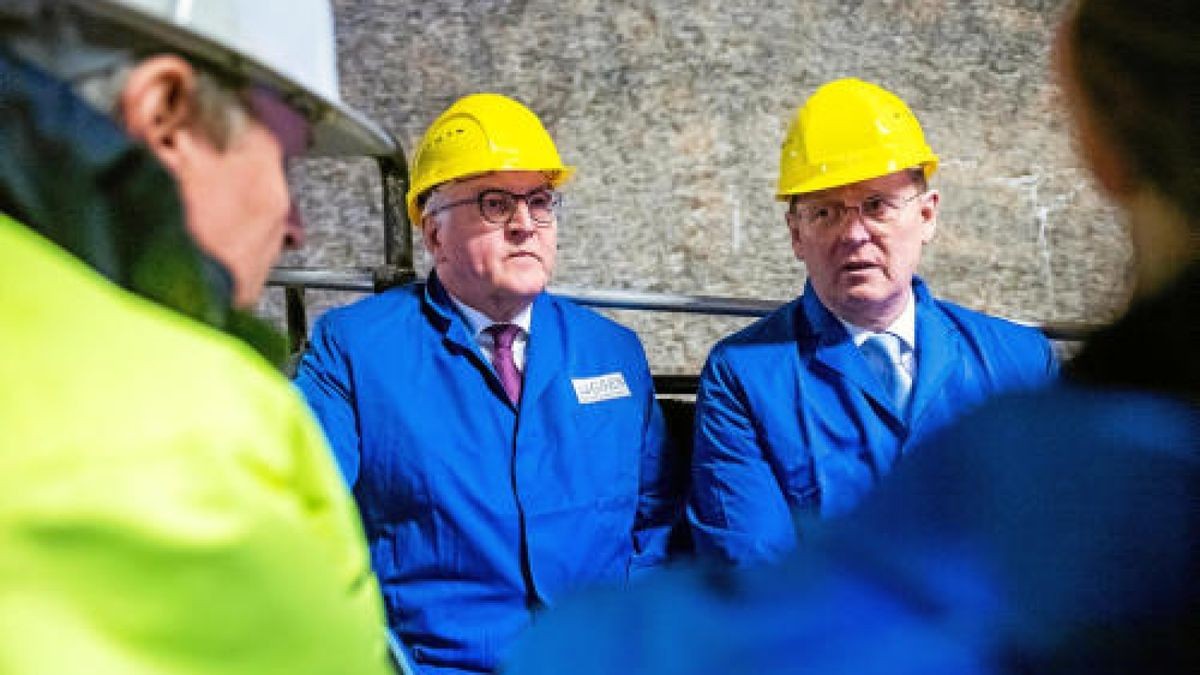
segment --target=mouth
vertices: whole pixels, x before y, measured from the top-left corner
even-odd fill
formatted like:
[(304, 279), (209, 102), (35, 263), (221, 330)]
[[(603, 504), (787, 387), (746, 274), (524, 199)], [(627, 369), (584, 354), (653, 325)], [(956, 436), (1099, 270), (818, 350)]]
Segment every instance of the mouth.
[(855, 261), (843, 264), (840, 269), (844, 272), (851, 273), (862, 272), (879, 268), (878, 264), (862, 261)]
[(529, 260), (541, 262), (541, 257), (535, 253), (528, 251), (519, 251), (508, 254), (507, 258), (511, 260)]

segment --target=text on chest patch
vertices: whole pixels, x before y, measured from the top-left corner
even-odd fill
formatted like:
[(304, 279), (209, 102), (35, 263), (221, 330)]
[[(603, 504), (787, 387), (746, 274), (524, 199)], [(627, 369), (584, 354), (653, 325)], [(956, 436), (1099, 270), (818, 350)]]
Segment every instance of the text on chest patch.
[(617, 372), (598, 376), (585, 378), (572, 378), (571, 382), (576, 394), (577, 399), (580, 404), (588, 404), (620, 398), (630, 397), (631, 393), (621, 373)]

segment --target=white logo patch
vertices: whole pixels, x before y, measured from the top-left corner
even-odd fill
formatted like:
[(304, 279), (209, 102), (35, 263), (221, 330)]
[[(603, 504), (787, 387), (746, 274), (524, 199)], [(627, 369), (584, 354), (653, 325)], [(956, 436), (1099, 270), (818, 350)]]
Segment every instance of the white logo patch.
[(630, 397), (631, 393), (621, 373), (616, 372), (595, 377), (571, 379), (579, 404), (588, 404), (620, 398)]

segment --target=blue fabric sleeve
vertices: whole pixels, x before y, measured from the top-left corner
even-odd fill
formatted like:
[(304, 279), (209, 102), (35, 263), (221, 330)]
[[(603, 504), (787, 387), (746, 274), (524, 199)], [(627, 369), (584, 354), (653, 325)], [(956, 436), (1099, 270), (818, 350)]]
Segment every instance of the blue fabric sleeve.
[(663, 415), (655, 397), (652, 381), (647, 370), (647, 385), (645, 395), (646, 419), (639, 476), (639, 496), (634, 528), (634, 556), (630, 574), (636, 574), (639, 570), (658, 565), (665, 561), (672, 530), (679, 521), (682, 510), (686, 467), (681, 466), (683, 458), (668, 436)]
[(790, 512), (779, 484), (759, 444), (750, 411), (740, 386), (719, 352), (715, 350), (702, 374), (696, 408), (696, 423), (691, 478), (692, 483), (688, 515), (698, 556), (740, 565), (750, 565), (774, 560), (795, 547), (796, 538)]
[(312, 409), (325, 433), (347, 485), (353, 487), (357, 480), (360, 463), (360, 450), (356, 409), (350, 381), (347, 356), (337, 341), (334, 328), (327, 314), (314, 327), (310, 345), (299, 365), (295, 379), (295, 383)]

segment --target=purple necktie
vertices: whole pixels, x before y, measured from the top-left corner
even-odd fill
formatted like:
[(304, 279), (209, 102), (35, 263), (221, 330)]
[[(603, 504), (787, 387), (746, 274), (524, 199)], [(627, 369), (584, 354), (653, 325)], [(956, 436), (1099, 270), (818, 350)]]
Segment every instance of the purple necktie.
[(498, 323), (490, 326), (485, 330), (493, 336), (493, 349), (492, 362), (499, 379), (511, 402), (515, 405), (519, 403), (521, 388), (521, 375), (516, 366), (512, 349), (512, 345), (520, 329), (518, 325), (506, 323)]

